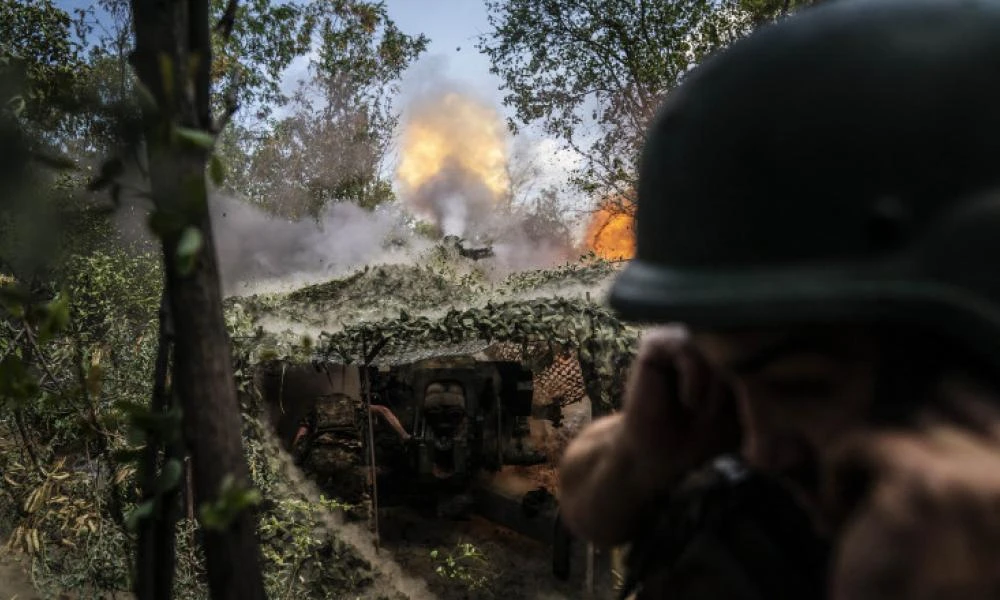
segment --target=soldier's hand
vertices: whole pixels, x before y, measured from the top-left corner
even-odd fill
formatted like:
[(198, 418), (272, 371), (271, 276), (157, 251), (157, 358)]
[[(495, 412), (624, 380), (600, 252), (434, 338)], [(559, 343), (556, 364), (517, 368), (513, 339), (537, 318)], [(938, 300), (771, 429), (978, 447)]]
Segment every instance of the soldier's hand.
[(738, 422), (732, 395), (720, 377), (713, 373), (692, 345), (686, 331), (679, 327), (666, 327), (646, 333), (631, 372), (622, 412), (596, 421), (569, 445), (560, 467), (561, 494), (560, 503), (567, 526), (579, 535), (601, 544), (613, 545), (629, 540), (641, 525), (645, 509), (685, 474), (719, 453), (734, 450), (738, 443)]
[(737, 450), (739, 441), (739, 425), (734, 398), (728, 383), (715, 373), (693, 345), (685, 329), (678, 327), (656, 329), (645, 335), (631, 374), (623, 407), (624, 424), (622, 442), (631, 445), (644, 486), (665, 489), (694, 469), (700, 468), (706, 461), (722, 453)]
[(981, 431), (943, 421), (925, 425), (919, 432), (867, 433), (845, 444), (831, 468), (827, 491), (833, 514), (844, 517), (837, 558), (832, 577), (832, 600), (919, 599), (983, 600), (1000, 597), (1000, 432), (1000, 414), (995, 407), (969, 400), (962, 407), (980, 426)]

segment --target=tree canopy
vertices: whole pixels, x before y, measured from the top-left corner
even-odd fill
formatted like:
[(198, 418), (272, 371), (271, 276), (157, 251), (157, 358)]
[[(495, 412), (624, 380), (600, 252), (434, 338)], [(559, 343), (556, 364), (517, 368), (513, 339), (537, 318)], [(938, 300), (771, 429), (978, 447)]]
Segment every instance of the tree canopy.
[(411, 36), (403, 33), (387, 15), (384, 5), (369, 2), (351, 1), (308, 5), (314, 19), (316, 52), (308, 66), (308, 73), (289, 100), (288, 114), (274, 121), (274, 126), (260, 135), (245, 127), (232, 130), (228, 138), (231, 150), (247, 156), (247, 161), (237, 162), (231, 187), (257, 204), (288, 217), (317, 216), (324, 206), (333, 201), (350, 201), (369, 209), (391, 198), (391, 188), (379, 172), (397, 120), (390, 106), (401, 74), (426, 47), (428, 40), (424, 35)]
[(755, 26), (781, 16), (810, 1), (806, 0), (585, 0), (573, 3), (566, 0), (487, 0), (491, 31), (481, 36), (478, 47), (491, 59), (491, 71), (502, 79), (506, 105), (516, 111), (510, 125), (515, 131), (527, 124), (540, 123), (546, 133), (560, 140), (585, 158), (582, 167), (573, 174), (573, 182), (583, 190), (630, 212), (634, 196), (638, 154), (649, 122), (666, 93), (675, 87), (689, 70), (714, 51), (749, 32)]
[(70, 15), (53, 4), (52, 0), (39, 0), (32, 2), (16, 0), (0, 0), (0, 67), (9, 78), (7, 82), (17, 81), (19, 94), (10, 100), (12, 106), (24, 120), (37, 123), (41, 130), (56, 131), (66, 126), (66, 111), (77, 105), (76, 98), (89, 73), (89, 66), (82, 46), (74, 37), (74, 21)]

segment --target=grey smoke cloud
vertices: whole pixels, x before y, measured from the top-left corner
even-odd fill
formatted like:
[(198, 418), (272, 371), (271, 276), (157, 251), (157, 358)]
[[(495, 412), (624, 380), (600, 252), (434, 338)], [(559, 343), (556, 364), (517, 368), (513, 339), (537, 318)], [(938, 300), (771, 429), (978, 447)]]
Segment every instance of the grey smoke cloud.
[(489, 220), (496, 207), (496, 194), (489, 189), (476, 174), (470, 172), (453, 157), (448, 157), (442, 169), (425, 183), (406, 195), (407, 202), (418, 212), (430, 215), (441, 230), (444, 235), (470, 236), (481, 235), (484, 231), (481, 225)]
[(291, 221), (274, 217), (256, 207), (232, 197), (217, 195), (212, 198), (211, 207), (216, 246), (225, 293), (243, 293), (254, 283), (273, 282), (302, 283), (339, 275), (356, 267), (373, 261), (392, 262), (406, 259), (404, 250), (389, 247), (388, 242), (393, 239), (406, 241), (403, 214), (395, 207), (390, 206), (368, 211), (350, 203), (334, 203), (327, 207), (318, 220)]

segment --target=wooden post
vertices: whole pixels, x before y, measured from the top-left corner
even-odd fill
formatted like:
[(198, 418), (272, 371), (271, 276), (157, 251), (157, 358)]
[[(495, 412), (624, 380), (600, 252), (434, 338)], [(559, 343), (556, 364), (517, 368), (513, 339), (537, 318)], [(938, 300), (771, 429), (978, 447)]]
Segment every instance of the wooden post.
[(193, 485), (192, 466), (190, 457), (185, 457), (185, 496), (186, 514), (188, 519), (193, 521), (195, 517), (193, 489)]
[(595, 590), (595, 547), (593, 543), (588, 543), (586, 549), (586, 558), (585, 593), (587, 598), (593, 598)]
[(371, 503), (372, 523), (375, 552), (379, 553), (380, 541), (378, 506), (377, 477), (372, 417), (371, 412), (371, 395), (369, 373), (369, 362), (367, 339), (362, 342), (364, 357), (361, 375), (362, 396), (367, 426), (367, 437), (369, 471), (369, 475), (372, 493)]

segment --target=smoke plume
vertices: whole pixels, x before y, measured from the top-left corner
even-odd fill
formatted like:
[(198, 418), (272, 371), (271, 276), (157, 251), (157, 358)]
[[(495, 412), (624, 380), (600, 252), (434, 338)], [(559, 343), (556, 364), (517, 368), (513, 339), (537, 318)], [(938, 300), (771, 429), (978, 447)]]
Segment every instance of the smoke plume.
[(350, 203), (333, 203), (325, 209), (318, 221), (310, 220), (291, 221), (274, 217), (247, 203), (231, 197), (214, 196), (211, 206), (216, 245), (225, 293), (244, 293), (268, 286), (290, 287), (341, 275), (358, 266), (373, 262), (387, 263), (409, 260), (404, 247), (414, 242), (405, 235), (404, 216), (397, 207), (387, 206), (369, 211)]
[[(396, 206), (388, 205), (369, 211), (350, 203), (334, 203), (327, 207), (317, 220), (307, 219), (294, 221), (277, 217), (239, 198), (220, 194), (211, 194), (209, 204), (223, 293), (227, 295), (283, 291), (343, 275), (360, 266), (372, 263), (388, 264), (412, 261), (415, 255), (428, 247), (429, 242), (413, 235), (405, 225), (406, 215)], [(118, 227), (124, 239), (158, 251), (158, 243), (146, 226), (152, 208), (142, 201), (132, 198), (115, 214)]]

